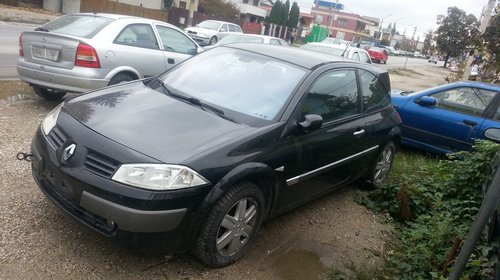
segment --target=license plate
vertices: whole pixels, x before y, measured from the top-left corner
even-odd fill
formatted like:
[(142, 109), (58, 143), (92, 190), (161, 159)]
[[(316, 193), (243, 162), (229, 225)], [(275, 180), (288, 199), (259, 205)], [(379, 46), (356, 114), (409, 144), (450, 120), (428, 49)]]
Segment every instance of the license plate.
[(53, 61), (57, 61), (59, 54), (59, 50), (46, 48), (40, 47), (32, 47), (32, 49), (31, 49), (33, 57), (41, 59)]

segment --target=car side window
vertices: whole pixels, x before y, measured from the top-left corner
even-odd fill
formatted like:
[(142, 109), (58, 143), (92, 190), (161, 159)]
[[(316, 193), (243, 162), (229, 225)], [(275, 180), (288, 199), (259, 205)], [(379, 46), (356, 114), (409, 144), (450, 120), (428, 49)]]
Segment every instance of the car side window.
[(356, 75), (354, 70), (337, 70), (327, 72), (319, 77), (314, 83), (307, 94), (301, 105), (301, 110), (303, 115), (310, 114), (316, 114), (322, 116), (324, 123), (351, 116), (359, 113), (358, 98), (358, 91), (356, 79)]
[(363, 103), (363, 107), (365, 112), (372, 112), (386, 107), (391, 104), (389, 92), (377, 77), (373, 74), (367, 71), (363, 70), (359, 70), (360, 82), (362, 94)]
[(467, 114), (476, 116), (480, 116), (484, 110), (493, 99), (494, 95), (494, 92), (481, 91), (477, 92), (474, 89), (466, 87), (461, 87), (436, 93), (432, 95), (436, 100), (436, 107), (448, 110)]
[(126, 26), (115, 39), (113, 43), (117, 44), (145, 48), (158, 49), (158, 43), (155, 35), (152, 28), (149, 24), (131, 24)]
[(271, 45), (281, 45), (281, 43), (276, 39), (271, 39), (270, 42)]
[(236, 32), (236, 29), (234, 25), (228, 25), (229, 31), (230, 32)]
[(227, 24), (223, 24), (220, 29), (219, 32), (228, 32), (228, 25)]
[(156, 27), (158, 31), (164, 50), (174, 52), (186, 54), (192, 54), (190, 55), (196, 54), (197, 50), (197, 46), (186, 36), (180, 32), (171, 28), (163, 26), (157, 26)]
[(371, 63), (370, 58), (367, 54), (363, 52), (359, 52), (360, 57), (360, 61), (368, 63)]
[(352, 57), (353, 60), (360, 61), (360, 57), (358, 53), (359, 52), (355, 52)]
[(235, 24), (236, 30), (236, 32), (244, 33), (243, 32), (240, 26), (236, 25)]

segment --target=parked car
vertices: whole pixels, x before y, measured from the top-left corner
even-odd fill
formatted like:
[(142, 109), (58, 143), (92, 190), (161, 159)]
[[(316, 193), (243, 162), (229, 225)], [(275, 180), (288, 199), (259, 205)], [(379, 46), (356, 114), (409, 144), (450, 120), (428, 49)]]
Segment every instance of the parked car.
[(439, 61), (439, 57), (434, 55), (435, 56), (431, 56), (428, 60), (429, 63), (432, 63), (437, 64)]
[(213, 45), (221, 39), (226, 36), (230, 34), (238, 33), (242, 34), (243, 32), (240, 26), (236, 24), (228, 22), (212, 20), (207, 20), (198, 24), (194, 27), (189, 27), (185, 29), (188, 35), (192, 37), (198, 43), (203, 46), (208, 45)]
[(303, 49), (332, 55), (341, 56), (357, 61), (371, 64), (372, 62), (368, 53), (366, 50), (359, 48), (351, 47), (347, 45), (342, 45), (326, 43), (318, 43), (314, 42), (312, 43), (308, 43), (300, 47)]
[(392, 94), (392, 101), (402, 119), (402, 144), (434, 153), (441, 154), (462, 150), (469, 150), (473, 144), (475, 139), (484, 139), (489, 130), (500, 128), (499, 93), (500, 87), (496, 85), (473, 82), (457, 82), (417, 92)]
[(372, 47), (367, 50), (369, 54), (372, 61), (380, 63), (386, 64), (388, 59), (388, 55), (387, 51), (384, 48)]
[[(375, 186), (382, 184), (389, 174), (399, 140), (400, 118), (390, 102), (390, 83), (387, 71), (368, 65), (329, 57), (295, 48), (257, 44), (233, 44), (216, 48), (200, 54), (159, 76), (112, 86), (67, 100), (55, 108), (43, 121), (37, 130), (31, 146), (33, 175), (43, 193), (66, 212), (84, 224), (105, 235), (112, 236), (119, 230), (134, 232), (170, 232), (185, 242), (175, 243), (189, 248), (208, 266), (225, 266), (241, 258), (255, 240), (262, 222), (354, 180), (367, 179)], [(319, 175), (328, 183), (310, 182)]]
[(253, 34), (230, 34), (219, 41), (214, 45), (204, 47), (204, 49), (209, 49), (218, 46), (236, 43), (253, 43), (264, 44), (279, 45), (288, 46), (287, 42), (280, 38), (270, 36)]
[(353, 43), (350, 41), (348, 41), (341, 39), (331, 37), (327, 37), (321, 41), (321, 43), (334, 44), (339, 45), (343, 45), (345, 46), (350, 45)]
[(202, 50), (191, 38), (175, 26), (159, 21), (129, 16), (106, 14), (80, 13), (59, 17), (32, 31), (24, 31), (19, 38), (19, 58), (17, 64), (17, 69), (20, 79), (30, 84), (33, 88), (36, 94), (45, 99), (52, 100), (60, 99), (68, 92), (74, 92), (79, 93), (123, 82), (159, 74)]

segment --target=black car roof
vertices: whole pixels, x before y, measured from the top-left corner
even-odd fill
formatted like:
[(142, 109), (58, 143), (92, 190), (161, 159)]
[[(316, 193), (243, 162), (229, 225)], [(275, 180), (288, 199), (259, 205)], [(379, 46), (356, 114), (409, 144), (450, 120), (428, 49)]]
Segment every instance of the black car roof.
[(271, 57), (297, 65), (310, 70), (326, 64), (332, 63), (355, 64), (360, 68), (370, 69), (372, 72), (379, 73), (387, 72), (386, 70), (372, 66), (373, 65), (358, 62), (339, 56), (331, 55), (293, 47), (264, 44), (246, 43), (235, 43), (223, 46), (226, 47), (245, 50)]

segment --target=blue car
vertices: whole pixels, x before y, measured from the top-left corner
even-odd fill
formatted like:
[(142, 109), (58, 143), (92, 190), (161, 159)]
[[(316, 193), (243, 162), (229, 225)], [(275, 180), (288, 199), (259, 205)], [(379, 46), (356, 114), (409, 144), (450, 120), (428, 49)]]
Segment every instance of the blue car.
[(497, 141), (500, 139), (500, 113), (499, 109), (500, 101), (500, 86), (476, 82), (457, 82), (417, 92), (392, 92), (391, 97), (392, 102), (402, 119), (401, 129), (402, 133), (402, 144), (430, 152), (440, 154), (463, 150), (469, 150), (476, 139), (489, 139)]

